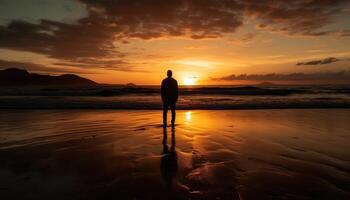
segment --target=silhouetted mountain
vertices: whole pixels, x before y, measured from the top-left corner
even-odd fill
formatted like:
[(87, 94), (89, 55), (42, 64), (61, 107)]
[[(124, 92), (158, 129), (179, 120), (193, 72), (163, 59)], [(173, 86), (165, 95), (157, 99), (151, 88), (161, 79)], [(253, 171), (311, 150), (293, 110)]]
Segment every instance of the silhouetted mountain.
[(73, 74), (67, 74), (56, 76), (36, 74), (34, 73), (29, 73), (28, 71), (21, 69), (13, 68), (9, 68), (4, 70), (0, 70), (0, 86), (14, 86), (37, 85), (85, 85), (97, 85), (97, 83), (91, 80), (84, 78), (78, 76)]
[(267, 87), (272, 87), (277, 86), (277, 84), (270, 82), (262, 82), (258, 84), (256, 84), (256, 86)]
[(127, 86), (125, 87), (132, 88), (136, 88), (137, 86), (133, 83), (129, 83), (125, 85)]

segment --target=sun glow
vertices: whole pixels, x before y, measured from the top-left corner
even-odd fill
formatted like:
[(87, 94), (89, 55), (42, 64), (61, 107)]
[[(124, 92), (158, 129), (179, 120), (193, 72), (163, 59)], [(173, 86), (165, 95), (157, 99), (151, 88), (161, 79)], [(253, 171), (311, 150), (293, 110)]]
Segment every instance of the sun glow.
[(200, 67), (209, 68), (213, 67), (213, 65), (217, 64), (217, 63), (209, 61), (203, 60), (181, 60), (176, 62), (179, 64), (190, 66)]
[(185, 77), (183, 80), (183, 84), (186, 85), (196, 85), (197, 79), (197, 77)]

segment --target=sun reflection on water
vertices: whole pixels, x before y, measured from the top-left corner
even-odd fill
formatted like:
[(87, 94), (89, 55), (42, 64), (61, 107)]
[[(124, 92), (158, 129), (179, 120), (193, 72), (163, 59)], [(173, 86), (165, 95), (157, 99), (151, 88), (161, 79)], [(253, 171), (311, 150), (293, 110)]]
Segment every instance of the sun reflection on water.
[(186, 121), (190, 122), (192, 118), (192, 112), (190, 111), (188, 111), (185, 113)]

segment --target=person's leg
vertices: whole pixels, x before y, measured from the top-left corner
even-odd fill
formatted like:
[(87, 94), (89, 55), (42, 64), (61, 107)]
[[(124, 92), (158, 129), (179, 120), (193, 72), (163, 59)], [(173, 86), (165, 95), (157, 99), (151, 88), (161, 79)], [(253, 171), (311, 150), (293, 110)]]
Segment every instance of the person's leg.
[(172, 116), (172, 118), (171, 121), (173, 127), (175, 123), (176, 114), (175, 107), (175, 103), (170, 105)]
[(165, 127), (167, 123), (167, 119), (168, 105), (165, 103), (164, 103), (163, 108), (163, 124)]

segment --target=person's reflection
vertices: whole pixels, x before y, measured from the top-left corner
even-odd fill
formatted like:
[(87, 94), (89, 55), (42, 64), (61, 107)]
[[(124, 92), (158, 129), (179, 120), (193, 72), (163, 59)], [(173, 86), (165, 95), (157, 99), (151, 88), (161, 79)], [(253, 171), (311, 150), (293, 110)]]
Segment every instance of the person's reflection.
[(163, 130), (163, 140), (162, 145), (163, 143), (163, 149), (162, 154), (160, 167), (162, 176), (165, 183), (167, 187), (171, 187), (173, 182), (173, 180), (176, 174), (178, 169), (177, 156), (175, 149), (175, 130), (173, 127), (171, 130), (171, 143), (170, 150), (167, 141), (167, 130), (165, 127)]

